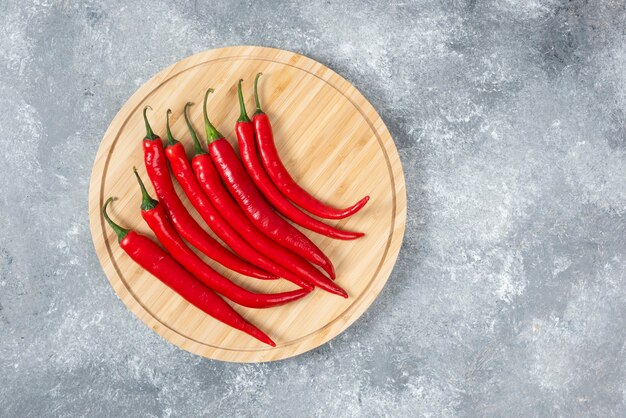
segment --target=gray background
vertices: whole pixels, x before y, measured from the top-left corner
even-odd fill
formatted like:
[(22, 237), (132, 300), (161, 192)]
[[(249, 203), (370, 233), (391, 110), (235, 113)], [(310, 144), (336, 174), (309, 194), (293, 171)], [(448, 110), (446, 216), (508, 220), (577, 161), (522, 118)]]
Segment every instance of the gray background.
[[(626, 234), (626, 13), (624, 1), (398, 1), (393, 4), (336, 0), (319, 3), (111, 1), (0, 1), (0, 144), (2, 148), (0, 214), (0, 416), (134, 415), (139, 416), (241, 415), (246, 416), (409, 416), (617, 416), (626, 414)], [(170, 345), (136, 319), (116, 297), (99, 267), (88, 229), (87, 198), (90, 169), (102, 135), (118, 109), (135, 90), (161, 68), (198, 51), (237, 44), (256, 44), (293, 50), (321, 61), (351, 81), (378, 109), (396, 141), (405, 170), (409, 207), (406, 236), (396, 267), (380, 297), (360, 320), (329, 344), (299, 357), (271, 364), (241, 365), (205, 360)]]

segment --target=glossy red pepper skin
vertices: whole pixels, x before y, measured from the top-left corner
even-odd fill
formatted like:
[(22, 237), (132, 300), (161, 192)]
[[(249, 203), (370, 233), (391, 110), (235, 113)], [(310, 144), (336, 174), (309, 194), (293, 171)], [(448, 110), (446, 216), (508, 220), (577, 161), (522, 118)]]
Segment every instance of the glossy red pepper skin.
[(223, 300), (200, 282), (175, 261), (171, 256), (148, 238), (131, 231), (120, 243), (121, 248), (137, 263), (193, 305), (214, 318), (234, 328), (241, 330), (262, 342), (274, 347), (275, 343), (264, 333), (248, 322)]
[(200, 154), (193, 157), (192, 164), (195, 174), (204, 190), (221, 213), (228, 213), (227, 220), (241, 235), (247, 237), (254, 246), (265, 254), (294, 272), (299, 274), (322, 289), (347, 298), (345, 291), (337, 286), (304, 259), (274, 241), (256, 228), (232, 197), (222, 182), (221, 178), (208, 154)]
[(278, 278), (242, 260), (222, 246), (203, 229), (190, 215), (175, 191), (170, 175), (161, 139), (157, 137), (156, 139), (143, 139), (144, 161), (148, 175), (152, 183), (158, 199), (163, 205), (169, 217), (182, 237), (207, 256), (228, 268), (245, 275), (266, 280)]
[[(190, 303), (212, 317), (232, 327), (242, 331), (264, 343), (273, 347), (277, 345), (263, 332), (247, 321), (222, 299), (198, 280), (180, 265), (164, 250), (148, 238), (133, 231), (123, 229), (113, 223), (112, 226), (118, 235), (119, 245), (135, 262), (169, 287)], [(106, 214), (106, 206), (112, 200), (109, 199), (103, 209), (108, 222), (112, 223)]]
[(342, 219), (354, 214), (364, 207), (369, 200), (369, 196), (364, 197), (360, 201), (349, 207), (344, 209), (338, 209), (323, 203), (318, 200), (297, 184), (291, 176), (282, 162), (275, 145), (272, 129), (268, 116), (261, 110), (258, 98), (257, 85), (258, 79), (261, 73), (256, 76), (254, 87), (256, 107), (256, 111), (252, 120), (253, 124), (260, 157), (267, 173), (277, 188), (288, 198), (305, 210), (319, 217), (329, 219)]
[(281, 193), (268, 176), (261, 162), (258, 158), (256, 146), (254, 138), (254, 128), (252, 122), (237, 122), (235, 131), (237, 136), (239, 147), (239, 152), (247, 172), (257, 187), (272, 205), (286, 218), (299, 225), (310, 230), (332, 238), (344, 240), (352, 240), (363, 236), (365, 234), (358, 232), (354, 232), (338, 229), (316, 219), (303, 212), (295, 206)]
[(236, 303), (243, 306), (257, 309), (268, 308), (285, 304), (301, 298), (310, 292), (310, 290), (300, 289), (294, 291), (271, 294), (260, 294), (249, 291), (237, 285), (218, 273), (206, 264), (184, 243), (167, 217), (161, 205), (157, 204), (156, 208), (146, 211), (142, 211), (142, 217), (154, 233), (159, 241), (170, 254), (184, 267), (207, 286), (216, 292)]
[(303, 234), (277, 214), (265, 200), (247, 174), (230, 143), (223, 138), (212, 141), (209, 145), (209, 151), (212, 159), (217, 169), (230, 192), (253, 224), (264, 233), (276, 241), (307, 260), (320, 266), (333, 278), (335, 277), (334, 268), (331, 262), (322, 251)]
[(298, 299), (308, 294), (310, 290), (301, 289), (289, 292), (270, 294), (260, 294), (249, 291), (237, 285), (218, 273), (206, 264), (188, 247), (180, 236), (171, 222), (166, 215), (162, 205), (150, 197), (141, 179), (135, 169), (136, 176), (142, 192), (141, 216), (155, 234), (158, 240), (163, 246), (174, 258), (178, 262), (197, 278), (210, 288), (225, 297), (242, 306), (259, 309), (282, 305)]
[(179, 142), (174, 145), (168, 146), (165, 150), (170, 166), (175, 177), (194, 207), (216, 235), (241, 257), (267, 271), (291, 281), (300, 287), (311, 290), (312, 286), (307, 281), (292, 273), (268, 258), (247, 242), (238, 233), (224, 218), (217, 210), (202, 188), (195, 176), (182, 144)]
[(271, 125), (269, 119), (265, 113), (253, 114), (253, 123), (260, 156), (267, 173), (268, 173), (274, 184), (285, 196), (302, 208), (313, 214), (322, 218), (331, 219), (342, 219), (350, 216), (356, 213), (365, 206), (369, 199), (368, 195), (350, 207), (343, 209), (337, 209), (321, 202), (310, 194), (296, 183), (283, 164), (281, 160), (275, 145)]

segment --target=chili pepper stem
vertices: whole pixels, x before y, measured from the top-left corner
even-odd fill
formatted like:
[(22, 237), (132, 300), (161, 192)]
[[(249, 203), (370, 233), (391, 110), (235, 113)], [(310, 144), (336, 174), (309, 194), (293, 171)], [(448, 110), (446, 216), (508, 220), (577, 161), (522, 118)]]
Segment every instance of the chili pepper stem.
[(158, 201), (152, 198), (147, 191), (143, 182), (137, 171), (136, 167), (133, 167), (133, 171), (138, 181), (141, 190), (142, 196), (141, 211), (147, 211), (155, 208), (158, 203)]
[(206, 154), (206, 153), (202, 148), (196, 133), (188, 117), (187, 108), (194, 104), (191, 102), (187, 102), (184, 107), (184, 111), (183, 112), (186, 124), (193, 141), (195, 151), (195, 155)]
[(242, 89), (242, 85), (243, 79), (240, 79), (238, 83), (238, 96), (240, 108), (240, 115), (238, 121), (239, 122), (251, 122), (247, 114), (243, 97)]
[(260, 77), (260, 76), (264, 73), (260, 72), (256, 75), (254, 82), (254, 93), (255, 105), (256, 107), (254, 115), (260, 114), (264, 113), (261, 108), (259, 99), (258, 94), (258, 81)]
[(153, 110), (152, 109), (149, 105), (144, 106), (143, 114), (146, 130), (146, 134), (145, 139), (150, 140), (154, 140), (158, 138), (158, 136), (154, 134), (154, 133), (150, 125), (146, 115), (147, 109)]
[(169, 123), (170, 114), (172, 113), (171, 109), (167, 109), (166, 116), (166, 128), (167, 140), (166, 147), (172, 146), (179, 142), (175, 139), (174, 138), (171, 132), (170, 127), (170, 121)]
[(111, 201), (115, 200), (113, 197), (109, 197), (105, 203), (102, 209), (103, 215), (105, 219), (110, 226), (116, 234), (118, 238), (118, 242), (122, 241), (130, 231), (130, 230), (123, 228), (110, 219), (107, 213), (107, 208)]
[(213, 125), (210, 121), (208, 117), (206, 108), (207, 100), (209, 94), (214, 92), (214, 89), (210, 88), (206, 92), (204, 97), (203, 108), (203, 112), (205, 127), (207, 138), (207, 142), (210, 143), (216, 140), (223, 138), (223, 136)]

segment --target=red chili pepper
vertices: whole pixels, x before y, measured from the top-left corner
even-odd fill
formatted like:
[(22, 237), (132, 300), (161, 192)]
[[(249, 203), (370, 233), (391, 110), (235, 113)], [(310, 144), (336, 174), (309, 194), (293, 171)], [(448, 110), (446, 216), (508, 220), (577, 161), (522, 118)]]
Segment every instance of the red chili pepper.
[(246, 320), (221, 298), (199, 281), (179, 264), (164, 250), (148, 238), (135, 232), (121, 227), (111, 220), (106, 211), (108, 205), (114, 198), (109, 198), (104, 205), (102, 211), (106, 220), (116, 234), (121, 248), (138, 264), (193, 305), (212, 317), (232, 327), (242, 331), (268, 345), (275, 347), (274, 341), (264, 333)]
[(332, 293), (347, 297), (345, 291), (334, 284), (318, 270), (301, 257), (269, 238), (253, 225), (235, 200), (231, 196), (223, 184), (220, 176), (215, 168), (209, 154), (202, 154), (194, 157), (192, 163), (195, 174), (204, 190), (221, 213), (229, 213), (227, 220), (242, 236), (246, 236), (253, 245), (272, 259), (304, 277), (319, 287)]
[[(347, 293), (329, 280), (316, 269), (300, 257), (268, 238), (270, 234), (267, 230), (288, 234), (293, 229), (299, 234), (301, 233), (277, 215), (265, 201), (245, 172), (233, 148), (210, 123), (207, 116), (205, 107), (205, 123), (210, 144), (211, 157), (218, 167), (220, 177), (213, 174), (216, 170), (210, 159), (205, 158), (201, 161), (201, 156), (196, 157), (193, 162), (193, 167), (200, 182), (207, 193), (214, 192), (211, 196), (216, 205), (222, 210), (227, 210), (230, 215), (227, 220), (243, 234), (250, 234), (256, 230), (255, 238), (251, 240), (253, 244), (265, 247), (267, 255), (287, 266), (294, 269), (317, 286), (332, 293), (347, 297)], [(227, 192), (218, 203), (215, 194), (225, 187), (219, 181), (221, 175), (240, 208), (239, 212), (229, 208), (226, 202), (233, 200)], [(245, 225), (255, 224), (250, 228)], [(260, 229), (264, 234), (259, 234)], [(287, 228), (282, 227), (286, 224)]]
[(266, 170), (273, 182), (284, 195), (299, 206), (311, 213), (317, 216), (328, 219), (342, 219), (354, 214), (364, 207), (369, 199), (368, 195), (350, 207), (343, 209), (337, 209), (321, 202), (306, 191), (296, 183), (287, 170), (281, 160), (275, 145), (271, 125), (268, 116), (261, 110), (257, 88), (258, 79), (262, 73), (258, 73), (255, 79), (254, 86), (254, 91), (256, 110), (253, 116), (253, 121), (255, 133), (261, 159)]
[[(288, 271), (268, 258), (252, 246), (225, 220), (223, 215), (218, 211), (203, 190), (195, 176), (185, 152), (184, 146), (173, 138), (169, 126), (169, 110), (167, 116), (167, 133), (168, 141), (165, 152), (174, 175), (192, 204), (208, 225), (216, 234), (221, 239), (240, 256), (250, 262), (278, 276), (282, 276), (299, 286), (311, 290), (313, 288), (310, 283), (298, 276)], [(195, 133), (187, 117), (187, 108), (192, 103), (186, 103), (184, 110), (184, 116), (195, 146), (196, 153), (206, 154), (202, 149)]]
[(146, 107), (143, 112), (147, 133), (143, 141), (144, 159), (146, 169), (158, 198), (175, 227), (182, 237), (210, 258), (231, 269), (245, 275), (261, 279), (276, 279), (278, 278), (242, 260), (222, 246), (213, 238), (192, 218), (176, 193), (170, 175), (161, 139), (153, 133), (146, 116)]
[(252, 308), (267, 308), (285, 304), (298, 299), (308, 294), (311, 290), (299, 289), (294, 291), (271, 294), (260, 294), (249, 291), (235, 284), (215, 271), (202, 261), (184, 242), (164, 212), (163, 207), (158, 201), (151, 198), (146, 189), (136, 169), (133, 169), (142, 193), (141, 213), (143, 218), (165, 248), (181, 265), (211, 289), (240, 305)]
[(228, 214), (225, 219), (241, 236), (246, 237), (252, 246), (276, 262), (276, 267), (270, 271), (291, 281), (297, 280), (301, 281), (300, 275), (311, 283), (317, 284), (322, 289), (345, 296), (345, 292), (332, 283), (319, 271), (302, 258), (271, 239), (258, 230), (249, 220), (224, 186), (218, 173), (214, 166), (209, 154), (203, 152), (193, 127), (188, 123), (189, 131), (194, 143), (196, 154), (192, 159), (192, 166), (197, 179), (203, 190), (220, 213)]
[(364, 233), (347, 231), (336, 228), (311, 217), (292, 204), (279, 190), (268, 176), (258, 156), (254, 136), (254, 127), (246, 112), (241, 86), (243, 80), (239, 80), (238, 93), (241, 113), (236, 125), (236, 131), (239, 147), (239, 152), (245, 168), (257, 187), (272, 205), (283, 215), (288, 219), (305, 228), (332, 238), (346, 240), (352, 240), (361, 237)]
[(287, 222), (273, 211), (256, 188), (245, 171), (233, 148), (213, 126), (209, 121), (206, 110), (207, 96), (214, 90), (210, 89), (205, 93), (204, 104), (204, 112), (205, 126), (209, 148), (209, 152), (228, 188), (240, 205), (259, 229), (283, 245), (309, 261), (320, 266), (333, 278), (335, 277), (333, 264), (328, 258), (317, 246), (298, 230)]

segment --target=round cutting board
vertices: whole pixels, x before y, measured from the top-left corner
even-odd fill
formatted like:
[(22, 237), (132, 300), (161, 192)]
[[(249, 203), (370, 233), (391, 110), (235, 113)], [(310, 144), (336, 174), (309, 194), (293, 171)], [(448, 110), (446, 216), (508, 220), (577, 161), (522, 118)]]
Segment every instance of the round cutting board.
[[(93, 166), (89, 194), (90, 227), (96, 251), (104, 271), (115, 291), (130, 310), (165, 339), (188, 351), (214, 359), (237, 362), (259, 362), (276, 360), (294, 356), (319, 346), (339, 334), (358, 318), (376, 298), (389, 276), (399, 252), (405, 227), (406, 197), (402, 167), (393, 141), (381, 118), (367, 100), (350, 83), (322, 64), (298, 54), (282, 50), (258, 47), (229, 47), (196, 54), (164, 69), (139, 88), (123, 106), (104, 135)], [(203, 139), (202, 98), (208, 86), (215, 89), (208, 102), (209, 115), (216, 128), (236, 146), (234, 126), (239, 114), (235, 84), (242, 77), (248, 112), (253, 113), (252, 83), (256, 72), (264, 72), (258, 85), (261, 102), (273, 125), (276, 144), (282, 159), (296, 181), (318, 198), (339, 207), (348, 206), (367, 194), (372, 197), (364, 209), (348, 219), (327, 222), (342, 228), (366, 232), (364, 237), (354, 241), (338, 241), (304, 230), (335, 264), (338, 282), (351, 296), (346, 299), (318, 290), (291, 304), (264, 310), (234, 307), (246, 318), (273, 338), (278, 346), (271, 348), (217, 321), (191, 305), (132, 261), (120, 248), (113, 232), (104, 222), (100, 208), (109, 196), (118, 197), (110, 206), (111, 217), (123, 226), (155, 238), (140, 216), (140, 192), (131, 169), (136, 166), (154, 196), (143, 162), (142, 139), (145, 134), (141, 111), (147, 104), (153, 108), (148, 115), (155, 133), (165, 137), (165, 115), (168, 108), (172, 108), (171, 126), (174, 136), (185, 145), (188, 155), (192, 157), (192, 144), (181, 112), (186, 102), (195, 102), (189, 112), (197, 132)], [(214, 262), (208, 261), (211, 266), (237, 283), (257, 292), (275, 292), (293, 289), (293, 285), (285, 280), (261, 281), (228, 271)], [(179, 194), (195, 218), (205, 225), (176, 185)]]

